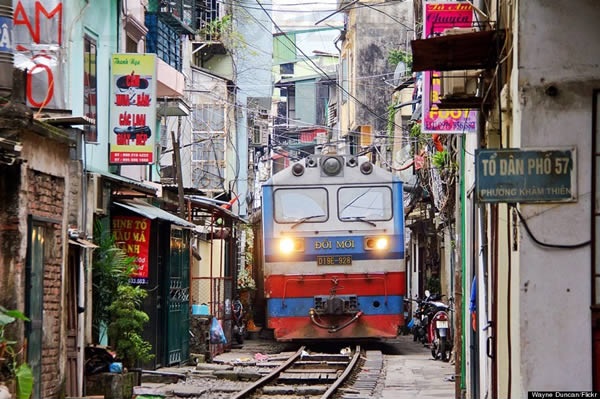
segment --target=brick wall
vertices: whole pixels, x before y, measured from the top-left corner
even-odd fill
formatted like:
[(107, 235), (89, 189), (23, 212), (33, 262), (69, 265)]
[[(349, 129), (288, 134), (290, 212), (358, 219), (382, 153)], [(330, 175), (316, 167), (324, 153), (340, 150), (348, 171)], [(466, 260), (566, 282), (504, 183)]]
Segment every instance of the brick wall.
[(61, 364), (65, 361), (61, 359), (62, 319), (62, 293), (63, 257), (64, 241), (67, 228), (62, 225), (63, 215), (65, 207), (65, 180), (59, 177), (51, 176), (35, 170), (28, 170), (28, 201), (30, 215), (61, 221), (60, 223), (48, 223), (46, 226), (48, 235), (45, 244), (45, 254), (43, 292), (43, 329), (42, 352), (42, 398), (57, 398), (62, 386)]

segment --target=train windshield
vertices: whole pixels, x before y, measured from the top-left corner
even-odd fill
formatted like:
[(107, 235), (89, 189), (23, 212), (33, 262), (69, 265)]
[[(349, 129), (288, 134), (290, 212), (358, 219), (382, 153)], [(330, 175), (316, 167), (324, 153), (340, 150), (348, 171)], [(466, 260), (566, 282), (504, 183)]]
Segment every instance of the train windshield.
[(360, 187), (343, 187), (338, 190), (338, 205), (339, 219), (344, 221), (367, 220), (371, 221), (384, 220), (390, 220), (392, 216), (392, 193), (390, 188), (385, 186), (377, 187)]
[(279, 189), (274, 192), (274, 217), (276, 222), (281, 223), (296, 223), (305, 221), (316, 222), (322, 222), (328, 219), (328, 210), (327, 191), (322, 188), (295, 188), (291, 189)]

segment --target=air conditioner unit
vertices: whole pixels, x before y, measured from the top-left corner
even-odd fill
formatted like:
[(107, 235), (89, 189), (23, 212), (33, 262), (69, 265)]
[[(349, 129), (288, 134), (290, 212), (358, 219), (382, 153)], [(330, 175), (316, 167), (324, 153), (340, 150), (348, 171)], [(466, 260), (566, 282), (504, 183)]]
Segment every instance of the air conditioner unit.
[(87, 202), (90, 203), (95, 213), (105, 215), (108, 213), (109, 192), (108, 188), (104, 188), (101, 174), (92, 174), (90, 181), (90, 189), (88, 192), (90, 193), (90, 197)]
[(446, 71), (442, 72), (441, 80), (440, 95), (441, 99), (448, 98), (465, 98), (474, 97), (477, 95), (478, 83), (478, 79), (481, 72), (478, 70), (461, 70), (457, 71)]

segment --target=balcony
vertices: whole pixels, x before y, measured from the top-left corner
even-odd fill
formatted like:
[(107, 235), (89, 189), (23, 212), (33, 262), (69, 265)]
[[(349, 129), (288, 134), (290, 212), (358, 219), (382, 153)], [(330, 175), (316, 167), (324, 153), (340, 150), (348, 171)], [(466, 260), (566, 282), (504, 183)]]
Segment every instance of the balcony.
[(151, 13), (157, 13), (162, 20), (178, 32), (182, 34), (195, 34), (195, 18), (196, 0), (151, 0), (148, 11)]
[(441, 91), (440, 101), (436, 105), (441, 109), (475, 109), (491, 106), (491, 97), (483, 98), (480, 93), (487, 91), (487, 87), (480, 87), (479, 81), (488, 86), (494, 82), (489, 77), (490, 71), (495, 68), (501, 57), (506, 32), (502, 30), (480, 31), (470, 31), (463, 33), (459, 30), (436, 37), (411, 41), (413, 56), (413, 64), (412, 68), (414, 72), (425, 71), (440, 71)]
[(161, 59), (157, 57), (157, 98), (160, 99), (164, 97), (183, 97), (184, 93), (185, 82), (184, 75), (168, 64)]

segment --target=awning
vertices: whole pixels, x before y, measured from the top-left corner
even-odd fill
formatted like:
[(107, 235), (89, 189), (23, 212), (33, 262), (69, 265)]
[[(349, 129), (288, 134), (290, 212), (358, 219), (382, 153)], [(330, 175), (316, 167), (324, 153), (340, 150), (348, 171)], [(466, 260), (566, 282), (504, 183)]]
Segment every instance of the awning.
[(134, 190), (142, 193), (151, 195), (156, 196), (158, 191), (157, 187), (152, 186), (139, 181), (128, 178), (123, 176), (117, 175), (104, 171), (99, 170), (92, 167), (88, 167), (86, 171), (89, 173), (93, 173), (101, 175), (104, 178), (109, 181), (126, 186)]
[(192, 229), (196, 228), (196, 225), (153, 205), (144, 202), (132, 200), (122, 200), (119, 202), (114, 202), (114, 204), (128, 210), (150, 219), (152, 220), (157, 219), (168, 221), (180, 226)]
[(474, 69), (487, 69), (495, 67), (500, 57), (499, 52), (504, 41), (505, 31), (480, 31), (469, 33), (442, 36), (411, 41), (413, 60), (412, 68), (413, 72), (433, 70), (438, 71), (444, 71)]
[(190, 201), (192, 206), (203, 209), (207, 212), (216, 215), (220, 217), (225, 217), (237, 222), (243, 223), (247, 223), (247, 221), (232, 212), (225, 207), (224, 207), (227, 203), (225, 202), (221, 204), (217, 203), (214, 199), (204, 197), (196, 196), (186, 196), (186, 199)]
[(69, 244), (71, 244), (79, 246), (85, 248), (98, 248), (98, 245), (94, 244), (94, 243), (84, 239), (78, 238), (73, 238), (68, 240)]

